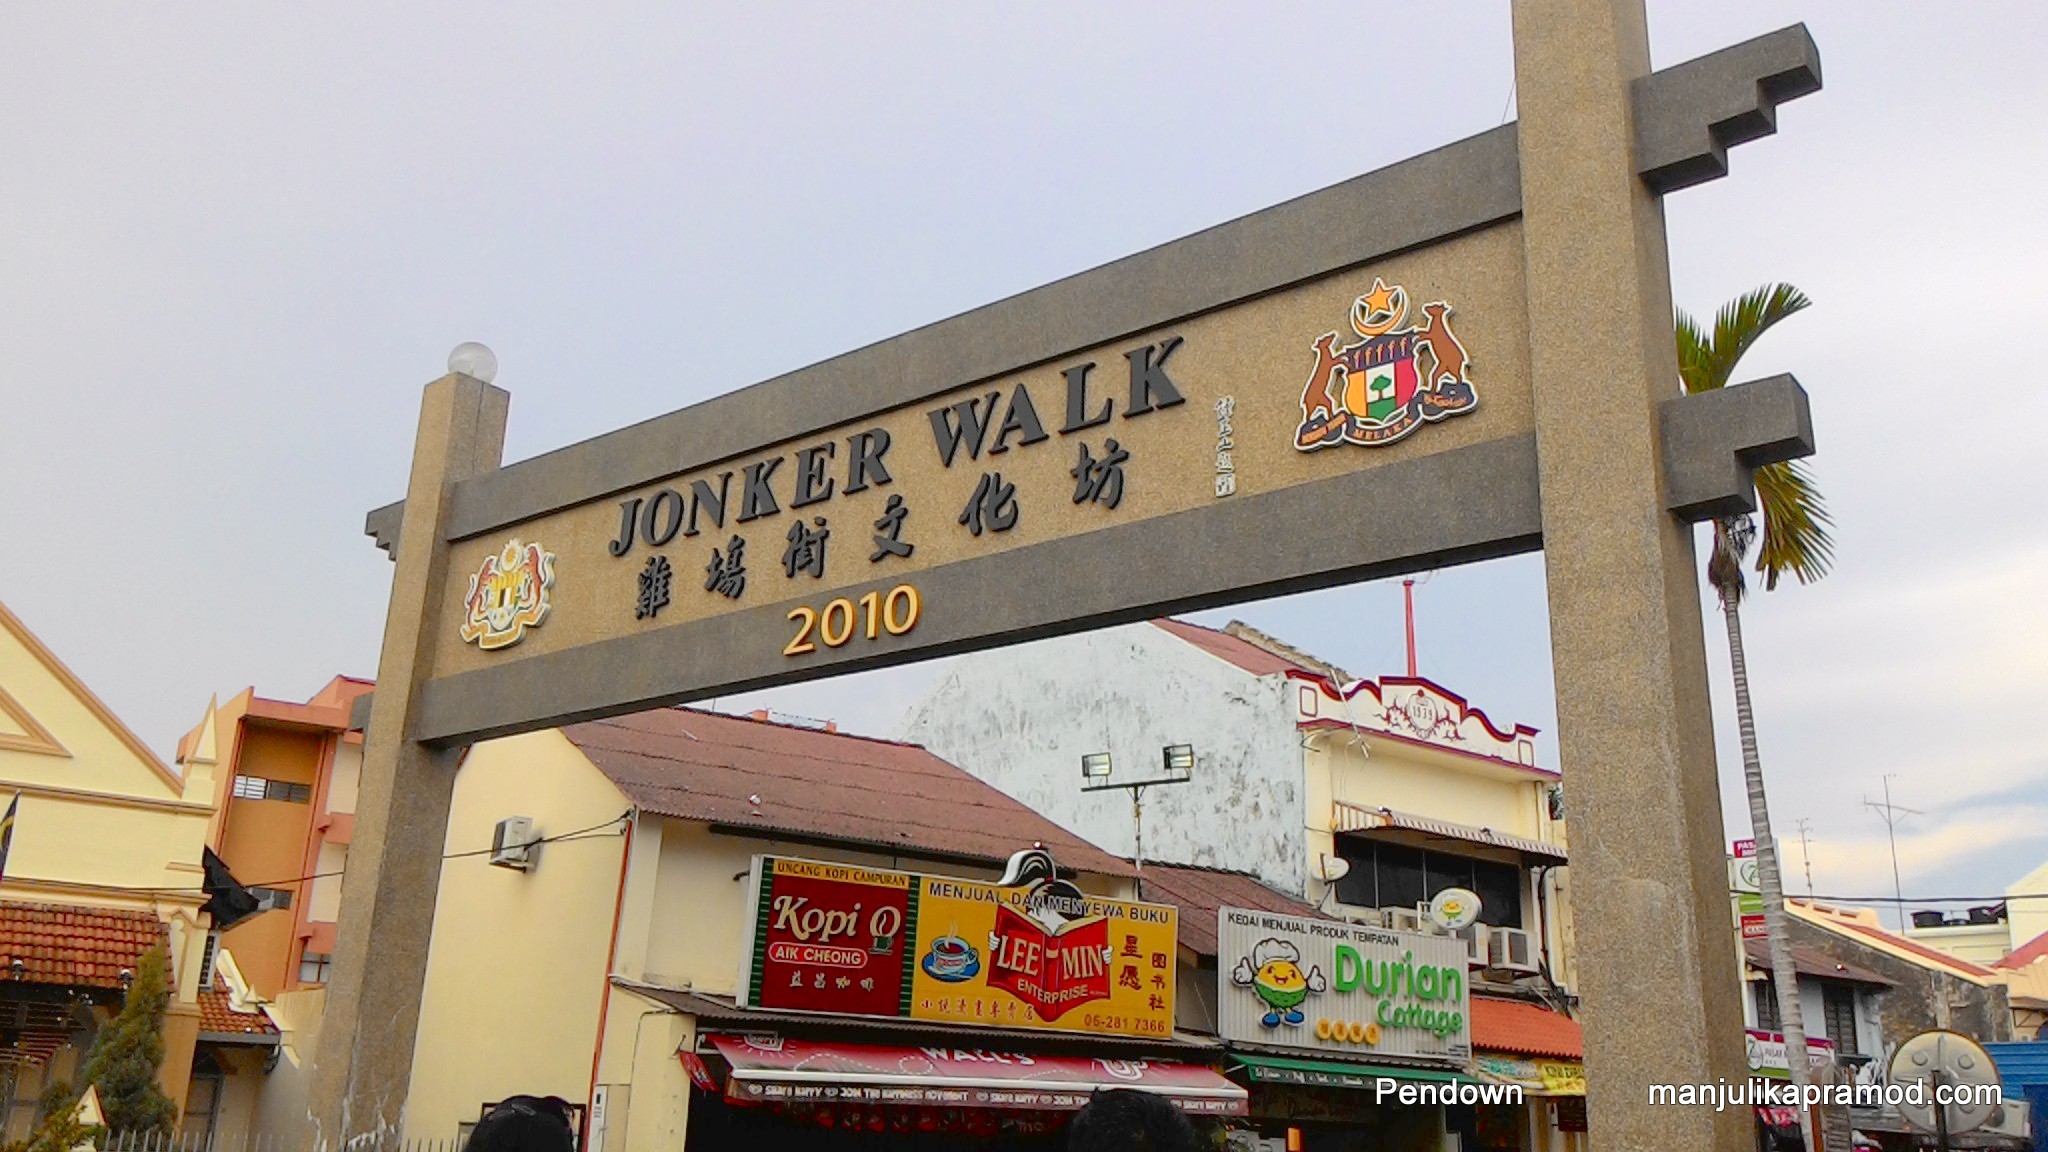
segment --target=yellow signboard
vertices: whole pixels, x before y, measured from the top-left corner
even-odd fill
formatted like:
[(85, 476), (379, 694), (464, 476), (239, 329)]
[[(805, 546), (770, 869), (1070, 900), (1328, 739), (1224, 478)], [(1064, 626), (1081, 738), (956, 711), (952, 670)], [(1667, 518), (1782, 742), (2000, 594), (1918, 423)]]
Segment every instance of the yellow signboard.
[(1177, 921), (1174, 907), (1088, 897), (1062, 880), (1049, 879), (1027, 886), (1005, 886), (922, 876), (916, 918), (916, 951), (910, 1015), (919, 1019), (997, 1026), (1164, 1037), (1173, 1033)]

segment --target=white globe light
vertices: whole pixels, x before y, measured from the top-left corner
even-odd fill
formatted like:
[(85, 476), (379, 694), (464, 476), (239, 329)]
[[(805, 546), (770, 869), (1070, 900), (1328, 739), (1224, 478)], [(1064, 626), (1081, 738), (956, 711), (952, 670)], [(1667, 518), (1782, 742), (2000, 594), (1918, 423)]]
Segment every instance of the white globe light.
[(492, 383), (499, 365), (495, 355), (485, 344), (471, 341), (457, 345), (451, 352), (448, 359), (448, 367), (451, 372), (463, 374), (485, 383)]

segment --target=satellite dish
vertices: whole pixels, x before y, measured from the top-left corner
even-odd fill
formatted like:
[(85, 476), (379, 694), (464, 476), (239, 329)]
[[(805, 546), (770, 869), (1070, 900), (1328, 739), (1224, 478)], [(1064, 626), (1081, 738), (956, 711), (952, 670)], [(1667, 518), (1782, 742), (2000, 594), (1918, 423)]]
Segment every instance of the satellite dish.
[(1343, 857), (1318, 854), (1316, 868), (1317, 878), (1323, 882), (1333, 883), (1342, 879), (1348, 875), (1351, 869), (1351, 862)]
[(1938, 1110), (1934, 1102), (1936, 1086), (1999, 1084), (1999, 1075), (1988, 1052), (1974, 1040), (1951, 1031), (1933, 1030), (1915, 1035), (1900, 1044), (1888, 1069), (1889, 1083), (1910, 1092), (1909, 1085), (1920, 1084), (1919, 1105), (1903, 1100), (1898, 1106), (1902, 1117), (1912, 1126), (1925, 1132), (1937, 1132), (1944, 1125), (1949, 1136), (1974, 1130), (1990, 1121), (1998, 1107), (1991, 1103), (1951, 1104)]
[(1480, 896), (1468, 889), (1452, 887), (1440, 890), (1429, 902), (1428, 912), (1431, 922), (1448, 931), (1456, 931), (1470, 925), (1478, 918), (1482, 906)]

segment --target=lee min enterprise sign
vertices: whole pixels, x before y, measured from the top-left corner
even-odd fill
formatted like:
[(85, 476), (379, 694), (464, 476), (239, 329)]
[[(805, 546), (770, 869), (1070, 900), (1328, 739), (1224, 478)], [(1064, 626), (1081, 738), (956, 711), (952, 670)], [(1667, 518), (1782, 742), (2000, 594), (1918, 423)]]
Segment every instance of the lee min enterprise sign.
[(1359, 1059), (1389, 1057), (1462, 1066), (1471, 1053), (1466, 953), (1462, 940), (1225, 907), (1219, 911), (1219, 1014), (1221, 1035), (1227, 1040), (1307, 1050)]

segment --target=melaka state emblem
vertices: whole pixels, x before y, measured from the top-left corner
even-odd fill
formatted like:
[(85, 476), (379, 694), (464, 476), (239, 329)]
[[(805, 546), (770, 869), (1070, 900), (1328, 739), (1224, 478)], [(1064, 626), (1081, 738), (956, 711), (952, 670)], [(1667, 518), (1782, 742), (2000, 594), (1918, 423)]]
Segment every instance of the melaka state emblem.
[(465, 600), (466, 613), (460, 629), (461, 639), (485, 650), (501, 649), (520, 642), (527, 630), (541, 624), (549, 613), (555, 556), (536, 543), (524, 543), (514, 538), (500, 553), (487, 557), (479, 569), (471, 575)]
[(1422, 322), (1407, 326), (1409, 303), (1404, 289), (1376, 277), (1369, 293), (1354, 300), (1349, 322), (1361, 341), (1338, 348), (1339, 334), (1333, 331), (1318, 338), (1311, 347), (1318, 359), (1301, 397), (1302, 419), (1294, 447), (1306, 453), (1342, 443), (1364, 446), (1387, 445), (1406, 437), (1422, 424), (1469, 412), (1477, 406), (1476, 389), (1467, 376), (1470, 360), (1449, 325), (1452, 307), (1442, 300), (1421, 305)]

